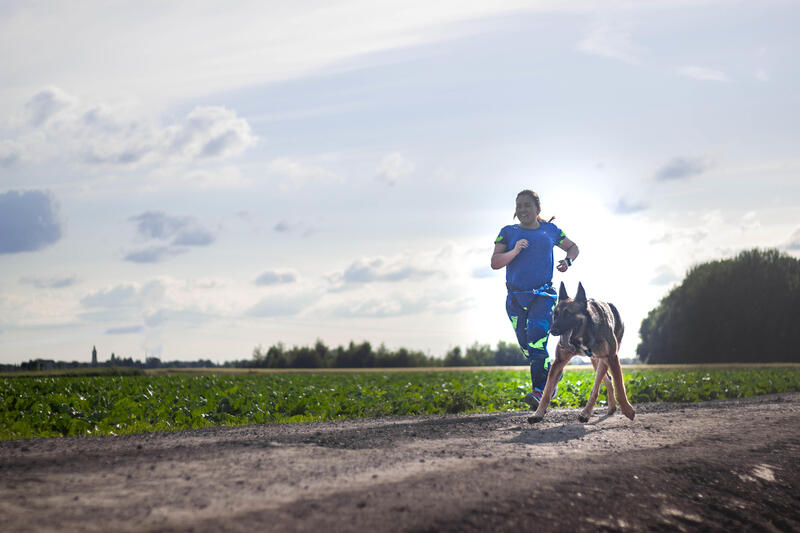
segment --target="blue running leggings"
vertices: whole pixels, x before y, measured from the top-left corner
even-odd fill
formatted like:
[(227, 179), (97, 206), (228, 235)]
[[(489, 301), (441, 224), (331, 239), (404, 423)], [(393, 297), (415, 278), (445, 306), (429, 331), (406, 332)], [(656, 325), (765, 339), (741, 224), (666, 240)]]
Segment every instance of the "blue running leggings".
[(506, 301), (506, 310), (515, 332), (519, 344), (524, 355), (530, 364), (531, 381), (533, 390), (541, 392), (545, 386), (550, 366), (549, 356), (547, 350), (547, 346), (556, 300), (545, 296), (538, 295), (516, 294), (512, 298), (510, 294)]

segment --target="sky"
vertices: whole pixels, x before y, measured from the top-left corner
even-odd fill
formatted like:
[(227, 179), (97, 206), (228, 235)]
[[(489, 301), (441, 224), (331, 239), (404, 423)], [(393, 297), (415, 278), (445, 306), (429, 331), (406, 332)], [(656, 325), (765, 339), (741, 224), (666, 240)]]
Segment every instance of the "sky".
[(116, 357), (225, 361), (249, 359), (255, 347), (311, 345), (318, 339), (332, 346), (364, 341), (441, 356), (454, 347), (516, 341), (505, 311), (504, 272), (489, 267), (495, 236), (513, 220), (516, 193), (525, 188), (539, 192), (543, 211), (579, 246), (581, 254), (567, 273), (553, 276), (573, 294), (580, 280), (590, 297), (614, 302), (627, 326), (619, 355), (634, 358), (641, 321), (693, 266), (753, 248), (776, 248), (800, 258), (800, 64), (796, 59), (800, 7), (793, 1), (515, 2), (424, 1), (170, 2), (155, 1), (11, 2), (0, 5), (0, 363), (19, 363), (36, 358), (89, 362), (93, 345), (101, 361)]

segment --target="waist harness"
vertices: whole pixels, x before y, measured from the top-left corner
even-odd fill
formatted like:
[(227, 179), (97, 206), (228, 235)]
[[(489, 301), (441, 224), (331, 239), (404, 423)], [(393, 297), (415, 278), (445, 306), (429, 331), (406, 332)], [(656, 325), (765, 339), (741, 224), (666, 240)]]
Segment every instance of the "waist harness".
[(510, 284), (506, 283), (509, 296), (515, 305), (527, 311), (527, 307), (521, 306), (515, 295), (518, 294), (531, 294), (551, 298), (556, 301), (559, 297), (556, 295), (551, 282), (547, 282), (538, 288), (534, 289), (521, 289)]

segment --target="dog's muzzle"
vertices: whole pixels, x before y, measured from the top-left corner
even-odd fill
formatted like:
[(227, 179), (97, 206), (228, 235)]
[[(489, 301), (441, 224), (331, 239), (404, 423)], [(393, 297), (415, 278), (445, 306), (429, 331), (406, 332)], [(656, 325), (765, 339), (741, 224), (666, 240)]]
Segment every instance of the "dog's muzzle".
[[(558, 343), (561, 348), (571, 353), (577, 353), (580, 351), (580, 347), (576, 346), (571, 343), (571, 339), (573, 330), (571, 329), (565, 332), (561, 332)], [(555, 335), (557, 334), (551, 331), (552, 334)]]

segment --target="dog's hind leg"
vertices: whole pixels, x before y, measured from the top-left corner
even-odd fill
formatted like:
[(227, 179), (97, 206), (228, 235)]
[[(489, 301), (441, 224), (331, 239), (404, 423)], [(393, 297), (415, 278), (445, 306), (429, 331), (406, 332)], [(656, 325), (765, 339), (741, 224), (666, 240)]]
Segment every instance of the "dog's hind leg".
[(607, 373), (604, 377), (604, 383), (606, 387), (607, 399), (607, 409), (606, 414), (611, 415), (616, 412), (617, 404), (615, 396), (615, 390), (611, 379)]
[(630, 419), (633, 420), (635, 415), (635, 410), (628, 400), (622, 374), (620, 362), (617, 354), (613, 353), (608, 356), (608, 363), (613, 379), (616, 398), (623, 414)]
[(585, 423), (589, 421), (599, 394), (600, 387), (606, 375), (607, 365), (604, 359), (599, 359), (592, 357), (592, 364), (596, 371), (594, 384), (589, 397), (587, 404), (578, 417), (579, 421)]
[(606, 389), (607, 399), (607, 408), (606, 415), (613, 415), (616, 411), (617, 405), (615, 395), (615, 390), (612, 381), (607, 371), (608, 367), (606, 362), (606, 371), (603, 376), (603, 381), (605, 385)]

